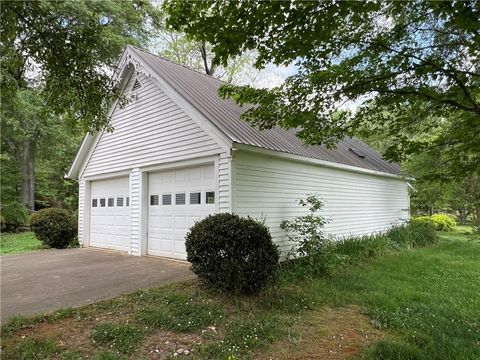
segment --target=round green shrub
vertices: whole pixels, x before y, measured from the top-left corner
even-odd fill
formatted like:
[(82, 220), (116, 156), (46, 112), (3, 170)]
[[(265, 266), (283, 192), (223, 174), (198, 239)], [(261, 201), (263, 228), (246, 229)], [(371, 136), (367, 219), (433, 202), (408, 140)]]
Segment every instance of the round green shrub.
[(17, 202), (12, 202), (2, 208), (1, 213), (4, 219), (6, 231), (17, 231), (20, 227), (28, 224), (28, 217), (29, 215), (27, 209), (21, 204)]
[(438, 231), (453, 231), (456, 227), (456, 223), (455, 219), (445, 214), (436, 214), (431, 216), (431, 218), (435, 226)]
[(64, 248), (68, 246), (76, 236), (76, 223), (73, 218), (67, 210), (59, 208), (48, 208), (37, 211), (33, 214), (30, 222), (31, 228), (38, 240), (42, 241), (43, 244), (49, 247), (56, 248)]
[(247, 294), (257, 293), (274, 280), (279, 260), (279, 248), (273, 243), (268, 227), (250, 218), (243, 218), (237, 215), (225, 213), (219, 214), (211, 215), (194, 225), (186, 237), (187, 260), (192, 264), (192, 271), (209, 284), (227, 292)]

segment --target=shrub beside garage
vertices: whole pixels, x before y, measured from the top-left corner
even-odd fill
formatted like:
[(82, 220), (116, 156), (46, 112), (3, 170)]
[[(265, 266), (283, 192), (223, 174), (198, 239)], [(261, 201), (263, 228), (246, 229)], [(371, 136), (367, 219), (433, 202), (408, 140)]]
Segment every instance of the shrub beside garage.
[(256, 293), (274, 281), (278, 266), (280, 254), (277, 246), (273, 242), (268, 227), (252, 218), (243, 218), (234, 214), (221, 213), (211, 215), (194, 225), (186, 237), (187, 260), (192, 264), (192, 271), (208, 284), (227, 292), (246, 294)]
[(37, 211), (33, 214), (30, 221), (31, 228), (37, 238), (46, 246), (54, 248), (65, 248), (72, 244), (77, 234), (77, 229), (76, 222), (69, 212), (67, 210), (59, 208), (48, 208)]

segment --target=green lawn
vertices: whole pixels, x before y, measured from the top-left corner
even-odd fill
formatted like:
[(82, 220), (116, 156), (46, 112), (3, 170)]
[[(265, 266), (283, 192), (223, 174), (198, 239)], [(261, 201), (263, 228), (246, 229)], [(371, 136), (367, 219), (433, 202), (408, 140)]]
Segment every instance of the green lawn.
[(20, 233), (2, 233), (0, 237), (0, 254), (2, 255), (18, 253), (22, 253), (34, 250), (43, 249), (43, 246), (41, 242), (35, 238), (33, 232), (22, 232)]
[(314, 358), (331, 359), (357, 358), (368, 359), (480, 359), (480, 239), (461, 230), (442, 235), (439, 244), (428, 247), (385, 254), (327, 277), (321, 277), (280, 286), (270, 289), (258, 297), (244, 298), (218, 295), (205, 289), (196, 281), (143, 291), (76, 309), (63, 310), (48, 316), (15, 319), (2, 329), (2, 359), (149, 359), (169, 359), (178, 348), (189, 350), (188, 358), (205, 359), (241, 359), (245, 358), (306, 359)]

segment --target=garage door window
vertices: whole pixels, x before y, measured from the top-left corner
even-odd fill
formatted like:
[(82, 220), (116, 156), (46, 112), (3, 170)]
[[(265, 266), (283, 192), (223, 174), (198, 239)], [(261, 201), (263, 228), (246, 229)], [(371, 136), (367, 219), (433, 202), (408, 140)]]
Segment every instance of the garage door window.
[(159, 205), (159, 195), (151, 195), (150, 198), (150, 204), (151, 206), (155, 206)]
[(92, 207), (97, 207), (98, 200), (96, 199), (92, 199)]
[(186, 198), (186, 194), (184, 193), (177, 193), (175, 197), (175, 204), (178, 205), (185, 205)]
[(162, 205), (171, 205), (172, 203), (172, 195), (170, 194), (163, 194), (162, 197)]
[(112, 196), (112, 198), (108, 198), (108, 207), (113, 207), (115, 202), (115, 200)]
[(104, 198), (100, 198), (100, 207), (105, 207), (106, 203), (106, 199)]
[(117, 207), (123, 207), (124, 200), (123, 197), (117, 197)]
[(194, 193), (190, 193), (190, 204), (194, 205), (201, 204), (201, 193), (199, 192), (192, 192)]
[(129, 205), (129, 197), (126, 197), (126, 205), (124, 205), (128, 207)]
[(215, 192), (213, 191), (209, 191), (207, 192), (206, 193), (206, 204), (214, 204), (215, 202)]

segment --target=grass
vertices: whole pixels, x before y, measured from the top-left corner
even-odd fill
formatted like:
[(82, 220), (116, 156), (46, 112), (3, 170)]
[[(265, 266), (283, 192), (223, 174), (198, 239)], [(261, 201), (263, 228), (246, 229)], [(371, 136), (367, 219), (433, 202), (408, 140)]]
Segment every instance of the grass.
[(213, 326), (222, 317), (222, 311), (212, 304), (204, 303), (197, 303), (190, 297), (185, 294), (168, 294), (164, 299), (166, 305), (161, 307), (155, 306), (141, 310), (138, 318), (141, 323), (158, 328), (175, 332), (191, 332), (210, 325)]
[[(255, 297), (239, 297), (223, 296), (206, 289), (195, 281), (142, 291), (73, 310), (66, 310), (43, 317), (25, 319), (17, 318), (2, 328), (2, 359), (36, 358), (41, 359), (112, 359), (173, 358), (173, 353), (180, 347), (192, 351), (188, 358), (213, 359), (274, 358), (278, 359), (339, 358), (356, 357), (360, 359), (478, 359), (480, 355), (480, 239), (469, 232), (469, 228), (459, 228), (455, 233), (441, 233), (438, 245), (387, 252), (378, 239), (371, 239), (373, 250), (360, 243), (342, 244), (342, 256), (361, 253), (360, 261), (350, 263), (329, 276), (315, 276), (305, 280), (293, 280), (290, 274), (275, 286)], [(31, 348), (40, 349), (33, 358)]]
[(128, 354), (134, 351), (137, 344), (144, 337), (144, 331), (136, 327), (124, 324), (120, 325), (106, 323), (104, 324), (100, 324), (95, 326), (90, 336), (93, 342), (102, 346), (115, 349), (122, 353)]
[(44, 247), (40, 241), (36, 239), (35, 235), (31, 232), (22, 232), (18, 233), (2, 233), (0, 237), (0, 255), (23, 253), (35, 250), (43, 249)]

